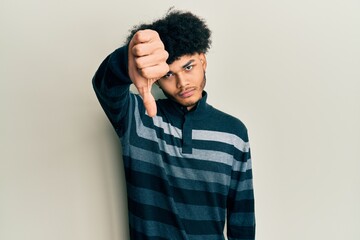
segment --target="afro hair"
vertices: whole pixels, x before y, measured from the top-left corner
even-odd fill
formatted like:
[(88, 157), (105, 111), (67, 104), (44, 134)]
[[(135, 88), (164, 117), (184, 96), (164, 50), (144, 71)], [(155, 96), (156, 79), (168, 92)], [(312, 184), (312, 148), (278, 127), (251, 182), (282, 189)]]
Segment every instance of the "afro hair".
[(211, 44), (211, 32), (207, 26), (205, 21), (190, 12), (184, 12), (170, 9), (164, 17), (149, 24), (143, 24), (135, 26), (131, 31), (131, 32), (127, 39), (128, 44), (136, 32), (140, 30), (149, 29), (157, 31), (164, 45), (166, 50), (169, 54), (167, 61), (168, 65), (172, 63), (176, 60), (185, 55), (189, 55), (197, 53), (207, 53)]

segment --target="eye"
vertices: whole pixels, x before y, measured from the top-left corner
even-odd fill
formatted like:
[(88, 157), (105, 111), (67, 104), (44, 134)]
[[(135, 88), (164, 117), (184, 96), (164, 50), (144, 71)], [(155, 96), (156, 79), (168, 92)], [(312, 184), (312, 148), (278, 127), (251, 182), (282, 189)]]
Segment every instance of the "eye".
[(172, 72), (168, 72), (167, 74), (162, 77), (162, 78), (166, 79), (172, 77), (174, 74)]
[(186, 71), (190, 71), (193, 67), (193, 65), (189, 65), (185, 67), (184, 70)]

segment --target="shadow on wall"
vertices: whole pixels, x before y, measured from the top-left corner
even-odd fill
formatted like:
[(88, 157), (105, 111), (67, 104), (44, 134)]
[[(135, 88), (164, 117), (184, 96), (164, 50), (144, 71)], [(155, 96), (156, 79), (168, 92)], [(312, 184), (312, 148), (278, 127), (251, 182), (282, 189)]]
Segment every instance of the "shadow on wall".
[(122, 150), (119, 138), (111, 124), (103, 124), (106, 125), (104, 131), (108, 138), (107, 141), (111, 145), (106, 149), (110, 149), (111, 152), (104, 155), (108, 158), (104, 164), (104, 169), (107, 186), (106, 192), (109, 205), (108, 210), (111, 217), (111, 226), (109, 226), (111, 230), (112, 235), (111, 239), (116, 240), (129, 239), (128, 220), (127, 200), (126, 187), (124, 166), (122, 156)]

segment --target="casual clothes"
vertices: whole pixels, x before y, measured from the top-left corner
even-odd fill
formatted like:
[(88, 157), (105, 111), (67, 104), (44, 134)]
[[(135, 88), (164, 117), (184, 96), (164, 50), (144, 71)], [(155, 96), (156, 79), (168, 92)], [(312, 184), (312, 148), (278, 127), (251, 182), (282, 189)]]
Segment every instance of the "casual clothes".
[(157, 99), (157, 115), (151, 119), (146, 113), (141, 97), (130, 92), (129, 87), (132, 82), (127, 73), (127, 46), (116, 50), (105, 59), (93, 78), (93, 85), (99, 101), (121, 140), (128, 197), (130, 236), (133, 240), (149, 239), (150, 240), (175, 239), (188, 240), (213, 240), (224, 239), (223, 232), (226, 219), (228, 239), (255, 239), (254, 199), (251, 161), (247, 130), (241, 121), (216, 109), (207, 103), (207, 93), (203, 91), (203, 97), (191, 111), (169, 99)]

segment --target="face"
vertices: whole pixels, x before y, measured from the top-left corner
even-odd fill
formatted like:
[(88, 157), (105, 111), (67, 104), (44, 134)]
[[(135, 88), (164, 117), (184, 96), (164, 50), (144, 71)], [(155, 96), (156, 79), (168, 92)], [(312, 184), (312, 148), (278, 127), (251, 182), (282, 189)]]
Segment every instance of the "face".
[(198, 101), (202, 98), (202, 93), (206, 82), (205, 78), (206, 62), (206, 58), (204, 54), (200, 53), (195, 53), (197, 54), (183, 56), (169, 65), (169, 72), (163, 77), (156, 82), (163, 91), (167, 97), (175, 101), (184, 106), (189, 110), (195, 106)]

